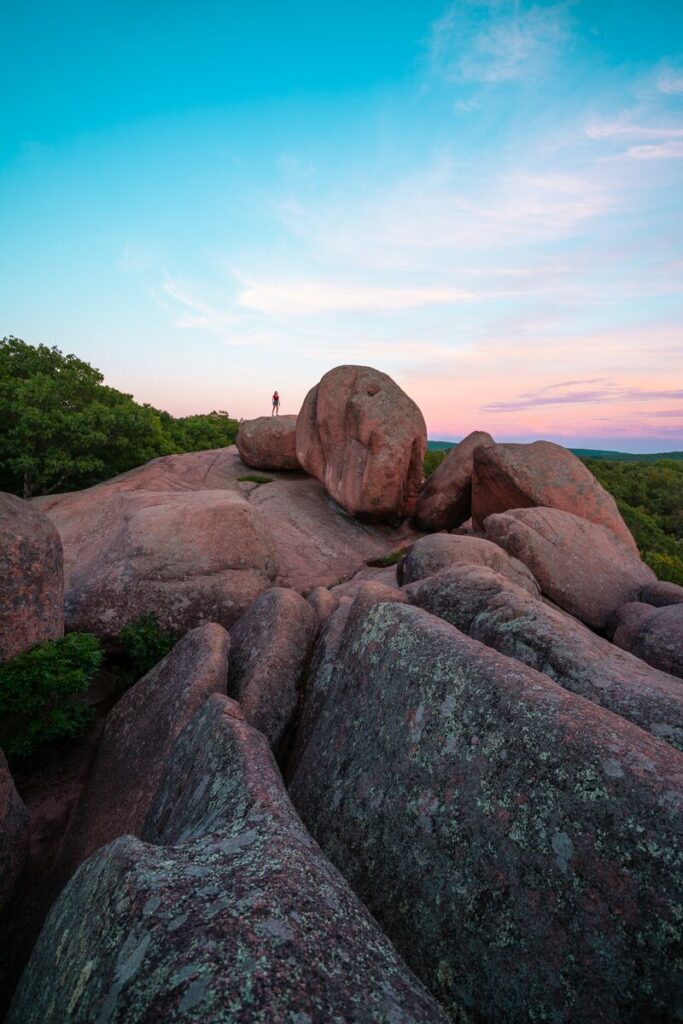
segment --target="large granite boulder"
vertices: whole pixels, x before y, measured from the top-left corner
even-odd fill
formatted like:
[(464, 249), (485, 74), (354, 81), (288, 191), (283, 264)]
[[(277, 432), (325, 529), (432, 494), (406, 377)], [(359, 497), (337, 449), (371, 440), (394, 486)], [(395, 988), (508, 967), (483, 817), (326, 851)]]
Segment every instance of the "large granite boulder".
[(239, 702), (247, 722), (266, 736), (276, 753), (281, 753), (299, 702), (302, 679), (318, 629), (318, 619), (311, 605), (292, 589), (274, 588), (257, 597), (233, 628), (231, 634), (229, 693)]
[(163, 627), (180, 633), (212, 620), (229, 627), (259, 593), (268, 588), (278, 571), (270, 535), (260, 516), (241, 493), (226, 490), (162, 491), (108, 489), (104, 486), (64, 497), (47, 511), (61, 534), (66, 554), (66, 621), (68, 629), (92, 632), (106, 640), (116, 637), (123, 627), (152, 612)]
[(678, 677), (683, 677), (683, 603), (679, 603), (658, 607), (643, 603), (627, 603), (618, 610), (613, 621), (613, 643), (655, 667)]
[(443, 461), (428, 478), (419, 494), (413, 519), (416, 526), (420, 529), (428, 531), (450, 530), (460, 526), (471, 518), (473, 455), (476, 447), (495, 443), (491, 435), (483, 431), (473, 431), (449, 451)]
[(323, 483), (329, 494), (351, 515), (367, 521), (397, 520), (412, 515), (423, 478), (423, 461), (426, 448), (426, 427), (420, 409), (389, 376), (369, 367), (357, 366), (340, 366), (328, 372), (306, 396), (297, 420), (296, 435), (297, 456), (304, 469)]
[(17, 791), (4, 755), (0, 749), (0, 919), (4, 916), (5, 912), (18, 892), (24, 875), (29, 851), (29, 814)]
[(124, 694), (108, 715), (88, 781), (70, 822), (60, 855), (59, 876), (67, 880), (80, 863), (101, 846), (124, 834), (139, 835), (153, 799), (167, 770), (167, 760), (177, 736), (210, 695), (216, 692), (226, 693), (230, 639), (224, 628), (217, 624), (208, 624), (187, 633), (161, 662)]
[(237, 1024), (322, 1024), (335, 1021), (362, 1024), (448, 1024), (448, 1019), (399, 958), (395, 950), (304, 829), (288, 799), (265, 738), (245, 723), (236, 703), (214, 695), (178, 739), (160, 792), (147, 820), (145, 835), (154, 846), (128, 836), (116, 840), (85, 863), (54, 905), (10, 1009), (8, 1024), (62, 1024), (66, 1021), (138, 1024), (209, 1022)]
[(449, 622), (468, 635), (548, 675), (562, 686), (595, 702), (626, 718), (681, 750), (683, 746), (683, 687), (678, 679), (651, 667), (599, 636), (573, 618), (531, 596), (502, 576), (482, 566), (459, 565), (441, 572), (410, 589), (409, 601)]
[(401, 586), (415, 582), (457, 564), (468, 564), (485, 566), (502, 575), (528, 592), (531, 596), (538, 596), (540, 592), (539, 586), (530, 570), (522, 562), (506, 553), (499, 545), (483, 538), (453, 534), (435, 534), (418, 540), (397, 567), (397, 579)]
[(472, 483), (472, 515), (475, 528), (480, 528), (489, 515), (513, 509), (542, 506), (567, 511), (608, 529), (631, 549), (637, 550), (635, 542), (617, 508), (615, 500), (598, 482), (580, 460), (565, 448), (547, 441), (537, 441), (530, 444), (496, 444), (481, 446), (475, 450)]
[(481, 644), (419, 608), (383, 602), (349, 615), (332, 684), (334, 699), (326, 700), (290, 787), (290, 794), (311, 832), (377, 918), (412, 968), (457, 1020), (511, 1021), (566, 1019), (578, 1024), (675, 1020), (682, 997), (679, 915), (683, 896), (683, 854), (680, 843), (683, 754), (624, 719), (557, 685), (552, 679)]
[(296, 452), (296, 415), (261, 417), (251, 420), (242, 421), (239, 427), (236, 442), (242, 461), (248, 466), (259, 469), (276, 470), (296, 470), (301, 468)]
[(0, 661), (4, 661), (42, 642), (59, 638), (64, 632), (64, 587), (62, 546), (58, 532), (48, 518), (37, 508), (13, 495), (0, 492)]
[(486, 537), (499, 545), (529, 568), (540, 585), (543, 594), (561, 608), (593, 628), (604, 629), (617, 609), (635, 598), (645, 584), (655, 579), (654, 573), (631, 548), (618, 540), (613, 531), (568, 512), (552, 508), (523, 508), (489, 516), (485, 521)]

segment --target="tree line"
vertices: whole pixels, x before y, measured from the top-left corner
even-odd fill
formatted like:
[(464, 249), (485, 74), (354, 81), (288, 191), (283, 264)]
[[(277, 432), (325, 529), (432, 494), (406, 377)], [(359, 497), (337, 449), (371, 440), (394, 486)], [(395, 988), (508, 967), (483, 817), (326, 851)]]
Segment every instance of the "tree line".
[(163, 455), (223, 447), (233, 444), (239, 424), (225, 410), (177, 418), (150, 405), (137, 403), (132, 396), (105, 385), (102, 373), (88, 363), (55, 347), (33, 346), (12, 335), (0, 340), (0, 489), (28, 499), (33, 496), (88, 487)]

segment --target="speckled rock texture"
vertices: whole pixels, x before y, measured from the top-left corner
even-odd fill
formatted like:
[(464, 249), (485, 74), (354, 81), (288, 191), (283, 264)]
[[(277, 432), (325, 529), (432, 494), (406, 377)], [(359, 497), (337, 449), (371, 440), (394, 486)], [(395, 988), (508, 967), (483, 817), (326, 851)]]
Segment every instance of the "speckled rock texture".
[(8, 1024), (63, 1024), (68, 1021), (126, 1024), (334, 1024), (448, 1024), (448, 1018), (410, 972), (375, 923), (306, 832), (287, 798), (265, 738), (247, 725), (234, 702), (215, 695), (177, 740), (168, 774), (148, 820), (146, 835), (165, 846), (153, 846), (128, 836), (118, 839), (84, 864), (52, 909), (11, 1007)]
[(427, 439), (425, 422), (418, 407), (389, 376), (369, 367), (346, 365), (330, 370), (306, 396), (297, 420), (296, 435), (297, 456), (304, 469), (323, 483), (329, 494), (351, 515), (368, 522), (395, 521), (413, 514), (417, 497), (423, 483), (423, 462)]
[(483, 538), (452, 534), (435, 534), (418, 540), (397, 566), (397, 580), (402, 586), (433, 575), (443, 569), (459, 564), (468, 564), (485, 566), (504, 576), (535, 597), (540, 595), (540, 589), (531, 571), (519, 560), (511, 556), (497, 544)]
[(318, 638), (314, 649), (306, 679), (292, 744), (285, 767), (285, 776), (287, 780), (292, 778), (303, 755), (309, 740), (315, 730), (322, 709), (328, 699), (335, 700), (333, 681), (345, 627), (352, 607), (358, 615), (361, 609), (366, 610), (378, 603), (394, 601), (405, 604), (409, 598), (401, 591), (370, 580), (362, 583), (352, 593), (341, 597), (337, 608), (330, 618), (327, 625)]
[(383, 926), (414, 971), (461, 1022), (570, 1021), (574, 1024), (664, 1022), (677, 1020), (683, 997), (680, 928), (683, 894), (683, 853), (680, 842), (683, 754), (612, 713), (560, 687), (548, 677), (481, 644), (421, 609), (391, 602), (349, 614), (333, 681), (334, 701), (326, 701), (289, 791), (310, 831)]
[(679, 677), (683, 677), (683, 604), (672, 604), (661, 608), (642, 603), (627, 603), (617, 612), (614, 621), (613, 643), (663, 671)]
[(212, 620), (229, 627), (258, 594), (270, 586), (277, 570), (271, 538), (259, 515), (240, 493), (216, 490), (171, 492), (125, 491), (99, 492), (93, 487), (90, 502), (83, 500), (84, 491), (65, 497), (48, 511), (61, 533), (67, 555), (66, 623), (69, 629), (93, 632), (106, 640), (117, 636), (123, 627), (143, 615), (153, 613), (163, 627), (180, 632)]
[(655, 574), (633, 551), (616, 538), (613, 532), (568, 512), (550, 508), (523, 508), (489, 516), (485, 522), (486, 536), (522, 562), (529, 568), (540, 585), (542, 593), (559, 607), (593, 628), (604, 629), (617, 609), (637, 596), (644, 585), (655, 580)]
[(428, 478), (418, 496), (414, 516), (414, 523), (420, 529), (428, 531), (450, 530), (460, 526), (471, 517), (473, 454), (476, 447), (495, 443), (491, 435), (483, 431), (474, 431), (449, 450), (442, 462)]
[(318, 619), (310, 604), (295, 591), (282, 588), (272, 588), (253, 602), (231, 631), (229, 694), (239, 702), (247, 722), (266, 736), (276, 752), (281, 753), (299, 702), (302, 679), (318, 629)]
[(177, 736), (210, 695), (216, 692), (226, 693), (230, 639), (224, 628), (217, 624), (208, 624), (187, 633), (161, 662), (124, 694), (108, 715), (88, 781), (69, 825), (59, 858), (59, 875), (66, 881), (85, 858), (116, 837), (126, 834), (139, 835), (150, 805), (167, 770), (167, 760)]
[(417, 590), (411, 588), (410, 602), (444, 619), (471, 637), (548, 675), (562, 686), (619, 714), (681, 750), (683, 746), (683, 684), (671, 675), (657, 670), (598, 636), (573, 618), (533, 598), (501, 576), (484, 567), (462, 565), (444, 571), (424, 581)]
[(598, 482), (580, 460), (565, 448), (548, 441), (537, 441), (530, 444), (497, 444), (481, 446), (475, 450), (472, 489), (472, 514), (475, 528), (480, 528), (489, 515), (513, 509), (542, 506), (567, 511), (608, 529), (633, 551), (637, 551), (637, 546), (618, 510), (614, 499)]
[(657, 580), (647, 584), (641, 589), (638, 600), (651, 605), (658, 607), (677, 604), (683, 604), (683, 587), (673, 583)]
[(13, 495), (0, 492), (0, 661), (7, 660), (39, 643), (59, 638), (64, 632), (64, 582), (62, 545), (58, 532), (48, 518), (37, 508)]
[(29, 814), (17, 791), (4, 755), (0, 749), (0, 919), (4, 914), (6, 909), (18, 892), (24, 875), (29, 851)]
[(265, 470), (296, 470), (301, 468), (296, 452), (296, 415), (260, 417), (255, 419), (242, 421), (239, 427), (236, 442), (242, 461), (248, 466)]

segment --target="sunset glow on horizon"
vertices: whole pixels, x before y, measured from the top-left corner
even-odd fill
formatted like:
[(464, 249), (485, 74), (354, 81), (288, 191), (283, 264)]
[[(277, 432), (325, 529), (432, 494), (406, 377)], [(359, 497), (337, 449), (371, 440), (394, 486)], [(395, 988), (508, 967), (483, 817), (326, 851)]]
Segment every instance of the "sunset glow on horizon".
[(12, 6), (5, 18), (0, 204), (5, 229), (0, 278), (1, 332), (75, 353), (102, 369), (107, 383), (178, 416), (222, 407), (238, 418), (267, 414), (274, 387), (282, 394), (282, 413), (294, 412), (323, 373), (341, 363), (369, 364), (391, 375), (422, 408), (431, 438), (455, 439), (482, 428), (501, 440), (548, 438), (571, 446), (640, 451), (683, 450), (683, 6), (671, 4), (458, 0), (452, 3), (347, 3), (337, 10), (310, 3), (182, 4), (106, 2)]

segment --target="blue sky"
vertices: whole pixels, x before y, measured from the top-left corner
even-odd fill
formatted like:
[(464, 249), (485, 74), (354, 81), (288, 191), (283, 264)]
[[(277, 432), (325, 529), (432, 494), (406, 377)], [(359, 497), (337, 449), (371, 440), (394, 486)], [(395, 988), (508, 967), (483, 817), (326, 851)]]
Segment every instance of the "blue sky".
[(108, 383), (179, 415), (221, 407), (240, 417), (269, 412), (269, 394), (278, 386), (285, 412), (296, 412), (308, 388), (330, 367), (345, 362), (369, 363), (391, 374), (420, 404), (433, 437), (458, 437), (478, 427), (502, 439), (546, 437), (577, 445), (638, 450), (683, 449), (683, 4), (597, 2), (546, 4), (472, 0), (444, 3), (176, 3), (172, 2), (26, 3), (5, 0), (0, 31), (3, 70), (0, 145), (0, 210), (4, 239), (0, 261), (0, 331), (75, 352), (101, 368)]

